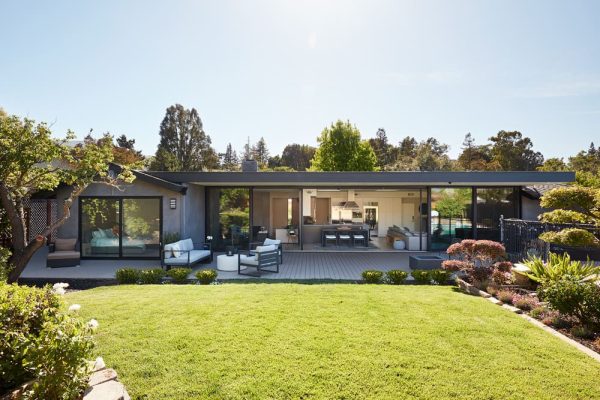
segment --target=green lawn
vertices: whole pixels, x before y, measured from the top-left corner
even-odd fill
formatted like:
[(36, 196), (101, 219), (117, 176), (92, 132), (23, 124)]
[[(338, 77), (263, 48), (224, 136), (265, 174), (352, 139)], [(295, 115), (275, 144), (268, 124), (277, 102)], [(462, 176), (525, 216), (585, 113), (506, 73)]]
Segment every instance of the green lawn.
[(449, 287), (419, 286), (384, 286), (340, 284), (309, 285), (289, 284), (227, 284), (215, 286), (120, 286), (100, 288), (68, 294), (67, 301), (82, 304), (82, 316), (99, 319), (98, 352), (119, 374), (133, 398), (164, 399), (310, 399), (418, 398), (426, 399), (600, 399), (600, 364), (517, 316), (483, 299), (458, 293)]

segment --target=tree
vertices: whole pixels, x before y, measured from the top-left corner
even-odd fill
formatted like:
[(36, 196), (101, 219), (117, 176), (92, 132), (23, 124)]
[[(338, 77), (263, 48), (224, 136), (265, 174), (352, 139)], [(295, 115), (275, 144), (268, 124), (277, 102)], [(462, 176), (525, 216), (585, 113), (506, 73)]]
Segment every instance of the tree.
[(489, 145), (476, 145), (475, 140), (470, 133), (467, 133), (463, 142), (462, 152), (460, 154), (457, 161), (459, 168), (470, 171), (487, 171), (500, 169), (499, 165), (494, 161), (492, 159), (491, 149)]
[(221, 160), (221, 169), (228, 171), (235, 171), (239, 169), (239, 160), (236, 151), (232, 147), (231, 143), (228, 143), (225, 153), (220, 154)]
[[(540, 205), (544, 208), (553, 210), (539, 215), (542, 222), (562, 224), (592, 224), (600, 227), (600, 189), (576, 186), (556, 188), (548, 192), (541, 198)], [(579, 247), (596, 247), (600, 246), (600, 241), (590, 231), (574, 227), (561, 230), (558, 232), (546, 232), (540, 235), (540, 239), (555, 244)]]
[(266, 167), (268, 163), (269, 159), (269, 151), (264, 137), (261, 137), (257, 143), (253, 146), (251, 150), (253, 159), (257, 161), (259, 167)]
[(211, 138), (204, 132), (201, 120), (196, 109), (185, 109), (180, 103), (166, 108), (166, 114), (160, 125), (160, 141), (151, 169), (169, 171), (198, 171), (214, 169), (218, 167), (218, 157), (211, 145)]
[(522, 133), (517, 131), (502, 131), (489, 139), (492, 143), (491, 152), (492, 156), (492, 160), (498, 164), (501, 170), (508, 171), (533, 171), (543, 164), (544, 159), (542, 153), (533, 151), (533, 142), (527, 137), (523, 137)]
[(401, 144), (399, 152), (400, 155), (395, 163), (386, 168), (387, 170), (422, 171), (427, 171), (450, 170), (452, 166), (451, 160), (447, 154), (448, 146), (431, 137), (415, 145), (412, 138), (406, 137)]
[[(68, 132), (65, 139), (61, 140), (54, 139), (48, 126), (44, 123), (37, 124), (32, 120), (26, 118), (22, 120), (16, 116), (5, 116), (0, 118), (0, 200), (11, 228), (12, 250), (8, 263), (11, 269), (8, 275), (8, 282), (15, 282), (18, 278), (35, 252), (46, 244), (47, 236), (69, 218), (71, 204), (93, 181), (101, 182), (115, 186), (119, 180), (130, 182), (134, 179), (131, 172), (126, 166), (116, 178), (110, 178), (108, 163), (113, 161), (113, 151), (112, 138), (96, 141), (89, 141), (75, 147), (68, 146), (66, 141), (74, 139), (73, 132)], [(25, 201), (38, 191), (55, 189), (60, 183), (68, 185), (73, 189), (63, 204), (63, 215), (55, 222), (46, 227), (33, 241), (29, 242), (26, 235), (26, 219), (24, 207)]]
[(316, 171), (375, 171), (377, 159), (373, 150), (367, 141), (361, 140), (360, 131), (348, 121), (344, 122), (339, 120), (324, 129), (318, 139), (319, 145), (311, 162), (311, 170)]
[(385, 129), (379, 128), (376, 133), (376, 137), (369, 139), (369, 143), (373, 149), (377, 159), (377, 166), (381, 169), (395, 161), (397, 154), (397, 152), (393, 145), (389, 143)]
[(581, 151), (576, 155), (569, 158), (569, 164), (572, 169), (579, 171), (600, 175), (600, 150), (596, 150), (594, 143), (592, 142), (589, 147), (588, 151)]
[(108, 146), (108, 144), (112, 145), (113, 157), (113, 162), (114, 162), (120, 165), (129, 165), (130, 167), (141, 168), (143, 167), (144, 157), (140, 151), (135, 150), (134, 143), (135, 145), (135, 139), (129, 139), (124, 135), (122, 135), (116, 139), (117, 145), (113, 144), (113, 136), (108, 132), (104, 133), (100, 139), (96, 140), (92, 135), (92, 130), (89, 132), (84, 139), (84, 143), (96, 143), (101, 146), (105, 141)]
[(416, 154), (416, 149), (418, 145), (418, 141), (414, 137), (406, 136), (399, 144), (398, 157), (414, 157)]
[(536, 169), (539, 171), (551, 172), (556, 171), (567, 171), (570, 169), (567, 165), (563, 160), (563, 158), (550, 158), (546, 160), (545, 160), (543, 164), (539, 167)]
[(305, 171), (310, 168), (310, 162), (313, 158), (317, 149), (309, 145), (291, 144), (285, 147), (282, 153), (281, 158), (281, 166), (289, 167), (296, 171)]

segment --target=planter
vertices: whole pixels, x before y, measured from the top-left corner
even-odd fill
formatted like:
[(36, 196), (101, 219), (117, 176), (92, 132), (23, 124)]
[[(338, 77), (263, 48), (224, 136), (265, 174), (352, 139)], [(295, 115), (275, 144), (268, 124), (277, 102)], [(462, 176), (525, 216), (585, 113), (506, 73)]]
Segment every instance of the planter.
[(600, 248), (587, 248), (567, 246), (558, 246), (552, 245), (551, 251), (555, 253), (562, 253), (566, 252), (570, 256), (572, 260), (585, 261), (589, 259), (593, 261), (600, 261)]

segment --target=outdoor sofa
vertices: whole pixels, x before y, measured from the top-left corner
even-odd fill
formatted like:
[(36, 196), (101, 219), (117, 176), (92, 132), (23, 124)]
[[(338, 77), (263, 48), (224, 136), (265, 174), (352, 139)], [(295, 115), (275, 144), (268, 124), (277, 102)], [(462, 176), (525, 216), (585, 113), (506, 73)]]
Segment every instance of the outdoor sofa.
[(49, 252), (47, 256), (47, 268), (69, 267), (78, 266), (80, 263), (80, 253), (77, 247), (77, 238), (67, 239), (56, 238), (53, 243), (50, 243), (49, 248)]
[(164, 246), (161, 258), (162, 265), (168, 268), (173, 266), (182, 267), (189, 267), (194, 264), (204, 260), (213, 261), (213, 253), (210, 243), (193, 243), (192, 238), (182, 240), (168, 244)]

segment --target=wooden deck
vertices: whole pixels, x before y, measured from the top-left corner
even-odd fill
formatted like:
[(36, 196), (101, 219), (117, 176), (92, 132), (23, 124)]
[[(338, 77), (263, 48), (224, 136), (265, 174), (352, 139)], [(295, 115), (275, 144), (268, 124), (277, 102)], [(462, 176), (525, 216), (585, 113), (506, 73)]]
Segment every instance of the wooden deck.
[[(301, 252), (284, 252), (284, 261), (280, 268), (280, 273), (263, 273), (260, 279), (271, 280), (295, 280), (299, 281), (316, 280), (329, 280), (352, 281), (361, 279), (361, 272), (366, 269), (376, 269), (384, 271), (392, 269), (401, 269), (409, 272), (408, 262), (409, 256), (415, 254), (427, 254), (422, 252), (338, 252), (312, 252), (305, 251)], [(46, 253), (42, 249), (34, 257), (23, 273), (22, 278), (53, 281), (57, 279), (76, 279), (91, 280), (114, 279), (116, 270), (123, 267), (146, 268), (159, 266), (159, 261), (147, 260), (82, 260), (80, 267), (56, 268), (45, 268)], [(227, 280), (248, 279), (253, 278), (232, 272), (219, 271), (219, 279)], [(203, 268), (216, 268), (216, 256), (212, 264), (199, 264), (194, 267), (194, 272)]]

